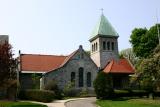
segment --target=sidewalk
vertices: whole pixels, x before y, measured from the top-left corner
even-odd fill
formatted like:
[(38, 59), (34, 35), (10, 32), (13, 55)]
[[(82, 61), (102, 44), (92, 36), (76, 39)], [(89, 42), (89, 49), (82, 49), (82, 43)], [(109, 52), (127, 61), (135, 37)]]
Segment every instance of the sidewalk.
[(49, 107), (65, 107), (65, 103), (71, 101), (82, 99), (88, 99), (86, 98), (71, 98), (73, 99), (61, 100), (56, 100), (50, 103), (45, 103), (33, 101), (26, 101), (29, 102), (36, 103), (46, 105)]

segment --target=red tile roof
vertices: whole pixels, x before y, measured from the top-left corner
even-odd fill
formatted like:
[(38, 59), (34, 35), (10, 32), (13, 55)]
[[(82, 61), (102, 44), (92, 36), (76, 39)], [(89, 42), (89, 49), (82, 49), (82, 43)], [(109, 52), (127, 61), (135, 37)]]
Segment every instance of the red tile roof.
[(21, 63), (20, 61), (21, 65), (21, 71), (42, 71), (47, 72), (53, 70), (51, 69), (55, 69), (59, 68), (59, 67), (64, 61), (67, 57), (68, 56), (60, 56), (50, 55), (46, 55), (30, 54), (21, 54), (20, 59)]
[(130, 74), (134, 73), (134, 69), (128, 61), (127, 59), (121, 59), (118, 61), (113, 60), (107, 65), (106, 66), (103, 71), (107, 73), (123, 73)]

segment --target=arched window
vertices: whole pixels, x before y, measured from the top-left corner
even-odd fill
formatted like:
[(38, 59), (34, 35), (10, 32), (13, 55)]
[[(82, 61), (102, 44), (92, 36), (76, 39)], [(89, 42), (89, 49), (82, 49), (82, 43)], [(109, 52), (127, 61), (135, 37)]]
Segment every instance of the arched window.
[(110, 50), (110, 42), (107, 42), (107, 49)]
[(79, 69), (79, 87), (83, 87), (83, 68), (81, 66)]
[(97, 41), (96, 43), (96, 52), (97, 50)]
[(75, 72), (71, 72), (71, 82), (75, 82)]
[(112, 42), (112, 50), (114, 50), (114, 42)]
[(103, 50), (106, 50), (106, 43), (107, 42), (103, 41)]
[(88, 72), (87, 75), (87, 87), (91, 87), (91, 72)]

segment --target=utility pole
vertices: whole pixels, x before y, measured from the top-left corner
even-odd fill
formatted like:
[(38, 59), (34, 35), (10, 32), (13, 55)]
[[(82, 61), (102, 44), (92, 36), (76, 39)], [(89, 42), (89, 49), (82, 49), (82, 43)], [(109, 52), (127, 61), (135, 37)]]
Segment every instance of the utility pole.
[(159, 25), (158, 20), (158, 12), (156, 12), (156, 13), (157, 25), (156, 23), (157, 27), (157, 30), (159, 42), (159, 46), (160, 44), (160, 34), (159, 27), (158, 23)]

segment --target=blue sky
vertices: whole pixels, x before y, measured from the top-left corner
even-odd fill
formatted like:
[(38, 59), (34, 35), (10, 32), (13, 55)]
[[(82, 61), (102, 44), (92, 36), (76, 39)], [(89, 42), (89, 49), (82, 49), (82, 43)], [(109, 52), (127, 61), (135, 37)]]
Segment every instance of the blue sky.
[(146, 27), (148, 28), (156, 23), (156, 10), (158, 10), (158, 16), (160, 19), (160, 9), (159, 4), (160, 6), (160, 0), (0, 0), (0, 34), (5, 34), (9, 35), (10, 42), (13, 46), (14, 53), (17, 54), (20, 49), (22, 53), (45, 54), (49, 54), (66, 55), (77, 49), (80, 43), (86, 51), (90, 49), (89, 41), (88, 41), (92, 31), (98, 20), (101, 14), (100, 8), (104, 8), (104, 14), (119, 34), (119, 40), (118, 38), (119, 46), (119, 50), (131, 47), (129, 40), (130, 35), (132, 30), (136, 27)]

